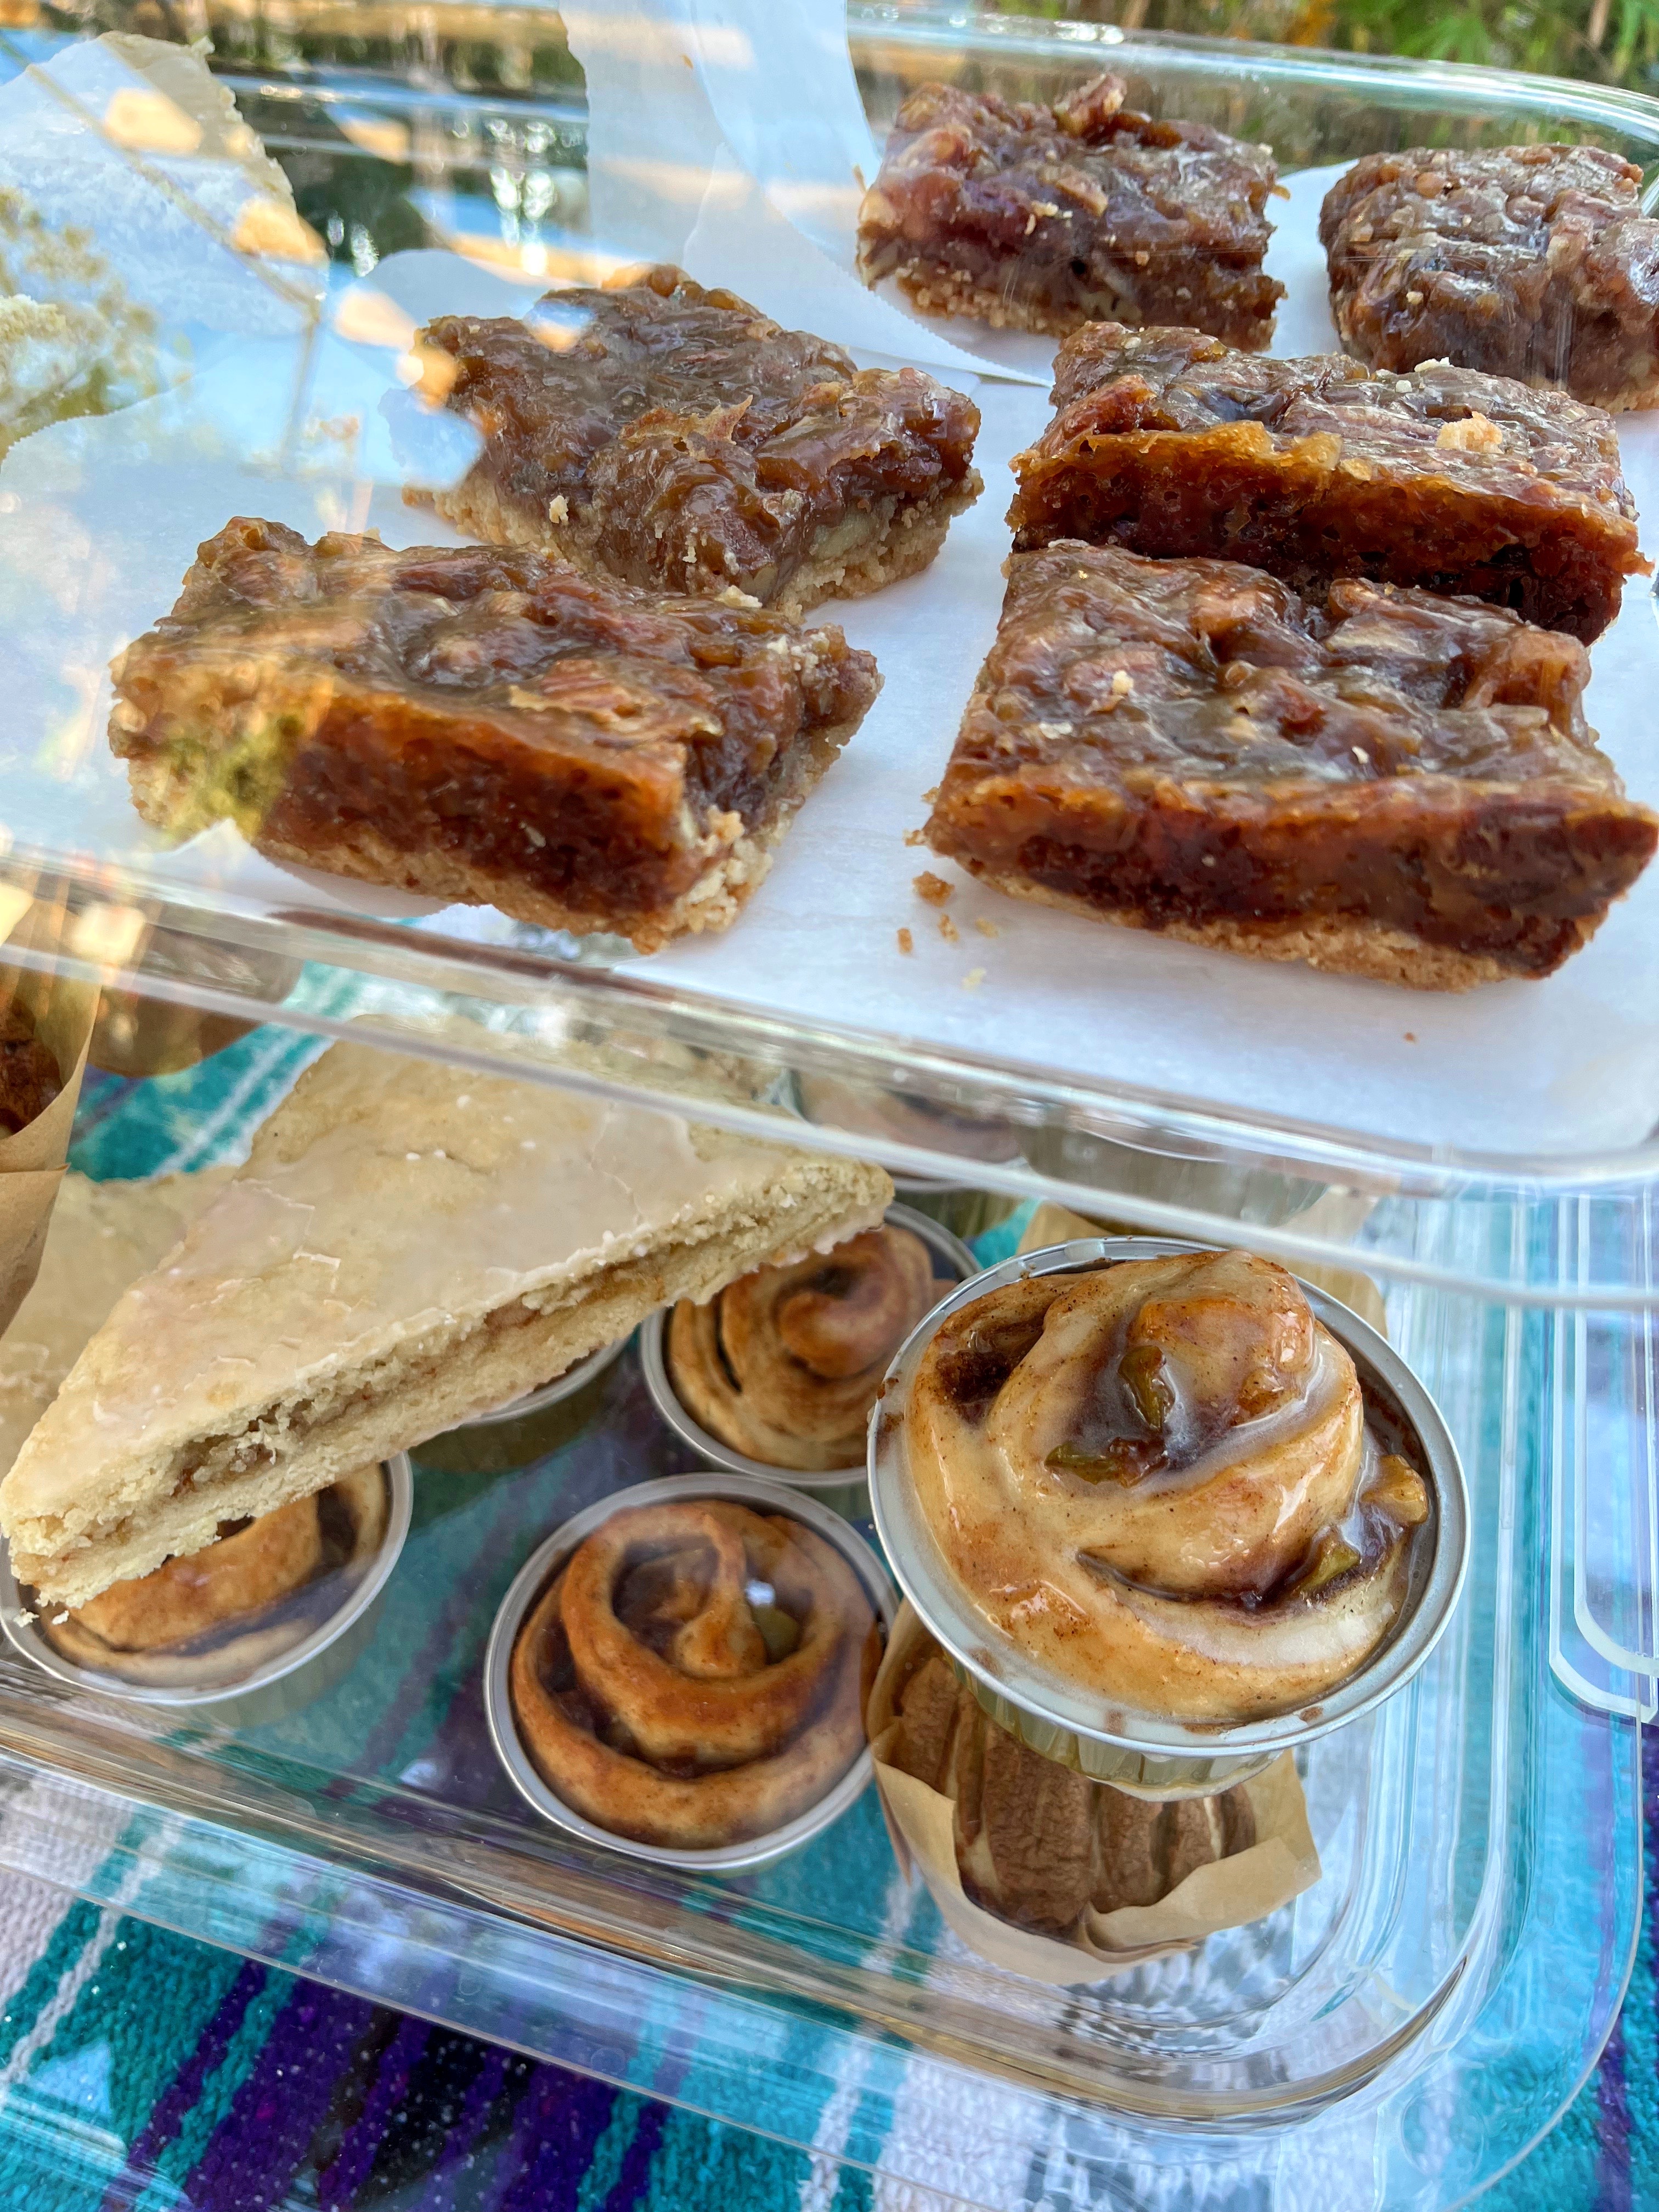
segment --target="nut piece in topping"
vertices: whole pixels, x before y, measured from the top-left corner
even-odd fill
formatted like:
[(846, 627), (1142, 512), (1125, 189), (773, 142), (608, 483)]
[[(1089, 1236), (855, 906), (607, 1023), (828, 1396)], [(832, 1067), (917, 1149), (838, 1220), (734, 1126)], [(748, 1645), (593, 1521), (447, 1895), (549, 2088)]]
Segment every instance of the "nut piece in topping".
[(1335, 355), (1285, 360), (1250, 357), (1188, 328), (1131, 331), (1103, 324), (1079, 331), (1057, 355), (1054, 418), (1036, 444), (1014, 459), (1018, 488), (1010, 514), (1018, 550), (1073, 537), (1159, 557), (1222, 556), (1269, 571), (1312, 597), (1345, 576), (1480, 599), (1590, 641), (1617, 613), (1624, 577), (1646, 572), (1611, 418), (1562, 394), (1436, 362), (1396, 378)]
[(1158, 119), (1125, 109), (1123, 81), (1102, 74), (1054, 106), (1006, 100), (936, 82), (918, 86), (900, 107), (877, 180), (864, 199), (859, 222), (859, 270), (868, 284), (890, 276), (923, 313), (975, 315), (994, 325), (1062, 335), (1094, 319), (1145, 325), (1184, 319), (1248, 349), (1267, 345), (1283, 288), (1261, 271), (1270, 230), (1264, 211), (1277, 174), (1269, 149), (1241, 143), (1203, 125)]
[(971, 461), (980, 414), (971, 401), (915, 368), (860, 370), (842, 348), (806, 333), (786, 331), (732, 293), (702, 288), (666, 265), (634, 272), (613, 286), (551, 292), (525, 319), (441, 317), (421, 331), (419, 344), (455, 368), (443, 404), (479, 429), (484, 449), (466, 477), (453, 489), (408, 493), (473, 536), (563, 556), (586, 572), (661, 590), (714, 594), (732, 586), (794, 615), (832, 595), (858, 596), (926, 568), (939, 550), (949, 523), (983, 488)]
[(1420, 149), (1364, 157), (1326, 195), (1319, 226), (1329, 270), (1333, 314), (1346, 351), (1375, 368), (1406, 370), (1434, 358), (1570, 393), (1613, 411), (1659, 403), (1659, 224), (1641, 211), (1641, 170), (1616, 154), (1589, 145), (1546, 144), (1480, 150)]
[[(1582, 717), (1589, 657), (1576, 641), (1478, 603), (1348, 581), (1334, 586), (1321, 612), (1261, 571), (1217, 561), (1150, 562), (1122, 550), (1065, 542), (1013, 557), (1001, 623), (964, 718), (928, 833), (934, 847), (1005, 892), (1202, 944), (1437, 989), (1549, 973), (1585, 941), (1654, 854), (1659, 818), (1629, 799)], [(1133, 692), (1115, 696), (1115, 671), (1133, 670)]]
[(763, 877), (794, 813), (860, 723), (880, 684), (873, 660), (830, 624), (803, 631), (782, 616), (744, 605), (636, 592), (520, 549), (385, 547), (375, 536), (325, 535), (313, 546), (280, 524), (237, 518), (201, 547), (174, 610), (118, 659), (110, 734), (144, 819), (179, 837), (226, 818), (270, 857), (471, 904), (551, 928), (614, 932), (648, 951), (682, 934), (725, 927)]

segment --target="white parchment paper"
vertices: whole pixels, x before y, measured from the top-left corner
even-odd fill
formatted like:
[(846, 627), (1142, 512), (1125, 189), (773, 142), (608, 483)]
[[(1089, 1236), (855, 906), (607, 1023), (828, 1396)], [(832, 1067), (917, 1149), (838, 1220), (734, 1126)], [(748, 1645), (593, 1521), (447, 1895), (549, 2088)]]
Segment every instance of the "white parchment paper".
[(850, 63), (844, 0), (578, 0), (560, 12), (587, 82), (591, 216), (598, 244), (620, 258), (675, 260), (703, 283), (737, 289), (786, 326), (818, 330), (846, 344), (965, 375), (980, 372), (1046, 384), (1039, 349), (1002, 343), (975, 352), (963, 330), (911, 315), (895, 295), (873, 295), (854, 275), (857, 206), (880, 164)]
[(192, 52), (141, 36), (112, 35), (74, 43), (0, 87), (0, 191), (14, 196), (23, 222), (35, 216), (58, 237), (71, 237), (102, 263), (101, 275), (89, 277), (69, 259), (47, 271), (30, 251), (27, 228), (0, 223), (0, 267), (13, 260), (12, 282), (35, 298), (84, 300), (110, 311), (112, 283), (124, 302), (149, 311), (162, 334), (298, 335), (312, 321), (323, 293), (325, 251), (296, 216), (289, 180), (240, 118), (230, 96)]
[[(1635, 1144), (1653, 1127), (1659, 1093), (1659, 868), (1652, 872), (1556, 977), (1446, 997), (1229, 957), (1012, 902), (960, 878), (949, 943), (911, 884), (920, 869), (956, 872), (904, 840), (923, 820), (1000, 605), (1011, 453), (1038, 434), (1049, 411), (1043, 389), (987, 378), (973, 386), (985, 418), (977, 456), (988, 488), (927, 574), (823, 613), (878, 656), (885, 688), (856, 738), (802, 812), (767, 880), (732, 929), (634, 964), (653, 979), (799, 1022), (834, 1024), (1031, 1065), (1243, 1111), (1486, 1153), (1581, 1153)], [(299, 455), (258, 427), (292, 357), (246, 353), (235, 379), (121, 416), (59, 426), (15, 447), (0, 471), (0, 633), (15, 649), (0, 744), (6, 823), (19, 842), (144, 861), (159, 884), (188, 878), (258, 906), (421, 915), (422, 902), (276, 867), (248, 852), (225, 826), (170, 854), (138, 822), (104, 741), (109, 654), (167, 609), (198, 542), (236, 513), (263, 514), (305, 531), (370, 525), (394, 543), (453, 542), (433, 515), (400, 504), (376, 398), (399, 393), (397, 345), (346, 344), (336, 331), (307, 368)], [(1595, 653), (1589, 714), (1635, 796), (1659, 804), (1659, 639), (1650, 590), (1638, 579)], [(380, 301), (414, 318), (461, 305), (520, 313), (532, 295), (449, 255), (396, 256), (334, 307), (337, 325), (372, 329)], [(1291, 178), (1269, 263), (1287, 286), (1278, 350), (1324, 349), (1333, 343), (1315, 225), (1330, 171)], [(1622, 417), (1620, 437), (1649, 552), (1659, 548), (1659, 419)], [(424, 920), (426, 929), (523, 945), (524, 933), (495, 915), (455, 909)], [(331, 473), (325, 432), (337, 420), (358, 422), (362, 457)], [(803, 323), (842, 337), (838, 295), (826, 291)]]

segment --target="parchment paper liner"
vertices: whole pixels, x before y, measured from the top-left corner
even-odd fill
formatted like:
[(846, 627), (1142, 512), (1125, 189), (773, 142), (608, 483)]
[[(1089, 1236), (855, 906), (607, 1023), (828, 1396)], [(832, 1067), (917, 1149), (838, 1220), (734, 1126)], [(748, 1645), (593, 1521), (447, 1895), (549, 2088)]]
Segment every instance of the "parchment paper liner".
[(1257, 1841), (1244, 1851), (1196, 1869), (1155, 1905), (1120, 1908), (1103, 1915), (1088, 1909), (1070, 1939), (1046, 1936), (1011, 1924), (969, 1899), (963, 1887), (955, 1851), (952, 1799), (885, 1762), (896, 1729), (893, 1699), (929, 1633), (907, 1600), (901, 1607), (867, 1702), (866, 1722), (876, 1778), (895, 1854), (904, 1871), (919, 1873), (951, 1930), (973, 1950), (1000, 1967), (1054, 1986), (1088, 1982), (1194, 1946), (1211, 1935), (1264, 1917), (1317, 1882), (1322, 1871), (1291, 1753), (1282, 1753), (1263, 1773), (1241, 1784), (1254, 1811)]
[[(99, 996), (97, 987), (34, 973), (0, 961), (0, 1007), (16, 1000), (33, 1018), (36, 1036), (57, 1060), (63, 1087), (52, 1103), (22, 1129), (0, 1139), (0, 1332), (8, 1327), (35, 1279), (66, 1158)], [(49, 911), (0, 886), (0, 940), (37, 947), (53, 941), (56, 919)]]

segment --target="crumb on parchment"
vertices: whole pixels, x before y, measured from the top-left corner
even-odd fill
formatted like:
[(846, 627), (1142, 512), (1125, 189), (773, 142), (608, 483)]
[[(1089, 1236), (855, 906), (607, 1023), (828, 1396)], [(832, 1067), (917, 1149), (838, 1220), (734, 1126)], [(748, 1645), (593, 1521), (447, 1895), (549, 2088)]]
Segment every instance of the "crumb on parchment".
[(983, 967), (975, 967), (969, 971), (962, 979), (962, 988), (970, 991), (978, 989), (986, 978), (987, 971)]
[(948, 943), (954, 944), (959, 942), (959, 933), (953, 920), (948, 914), (941, 912), (937, 919), (940, 935)]
[(999, 926), (986, 917), (976, 915), (974, 919), (974, 926), (981, 934), (988, 939), (996, 939), (1000, 934)]
[(924, 871), (914, 878), (914, 888), (920, 897), (932, 905), (941, 906), (954, 895), (955, 885), (930, 871)]
[(922, 847), (926, 842), (926, 830), (916, 828), (905, 832), (903, 842), (908, 848)]
[(913, 953), (915, 948), (913, 933), (908, 927), (900, 927), (896, 932), (898, 949), (902, 954), (909, 955)]

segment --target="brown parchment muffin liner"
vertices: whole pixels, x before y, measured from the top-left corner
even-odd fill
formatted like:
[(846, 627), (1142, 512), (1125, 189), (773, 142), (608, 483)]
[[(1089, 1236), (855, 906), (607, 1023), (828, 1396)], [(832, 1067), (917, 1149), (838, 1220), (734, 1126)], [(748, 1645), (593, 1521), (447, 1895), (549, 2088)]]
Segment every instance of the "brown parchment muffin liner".
[(886, 1762), (897, 1732), (896, 1700), (931, 1636), (908, 1600), (901, 1608), (867, 1701), (866, 1720), (880, 1796), (896, 1856), (905, 1872), (919, 1874), (953, 1932), (975, 1952), (1000, 1967), (1054, 1986), (1090, 1982), (1196, 1945), (1211, 1935), (1264, 1917), (1317, 1882), (1322, 1871), (1291, 1753), (1285, 1753), (1260, 1776), (1242, 1784), (1254, 1818), (1256, 1841), (1243, 1850), (1196, 1869), (1155, 1905), (1085, 1911), (1070, 1935), (1054, 1937), (1014, 1925), (973, 1901), (964, 1891), (956, 1852), (951, 1797)]
[[(0, 959), (0, 1009), (16, 1002), (32, 1019), (36, 1037), (51, 1053), (58, 1066), (61, 1088), (49, 1105), (22, 1129), (0, 1138), (0, 1332), (8, 1327), (34, 1281), (63, 1173), (99, 998), (97, 987), (28, 971)], [(0, 945), (40, 949), (55, 941), (56, 915), (21, 892), (0, 885)]]

